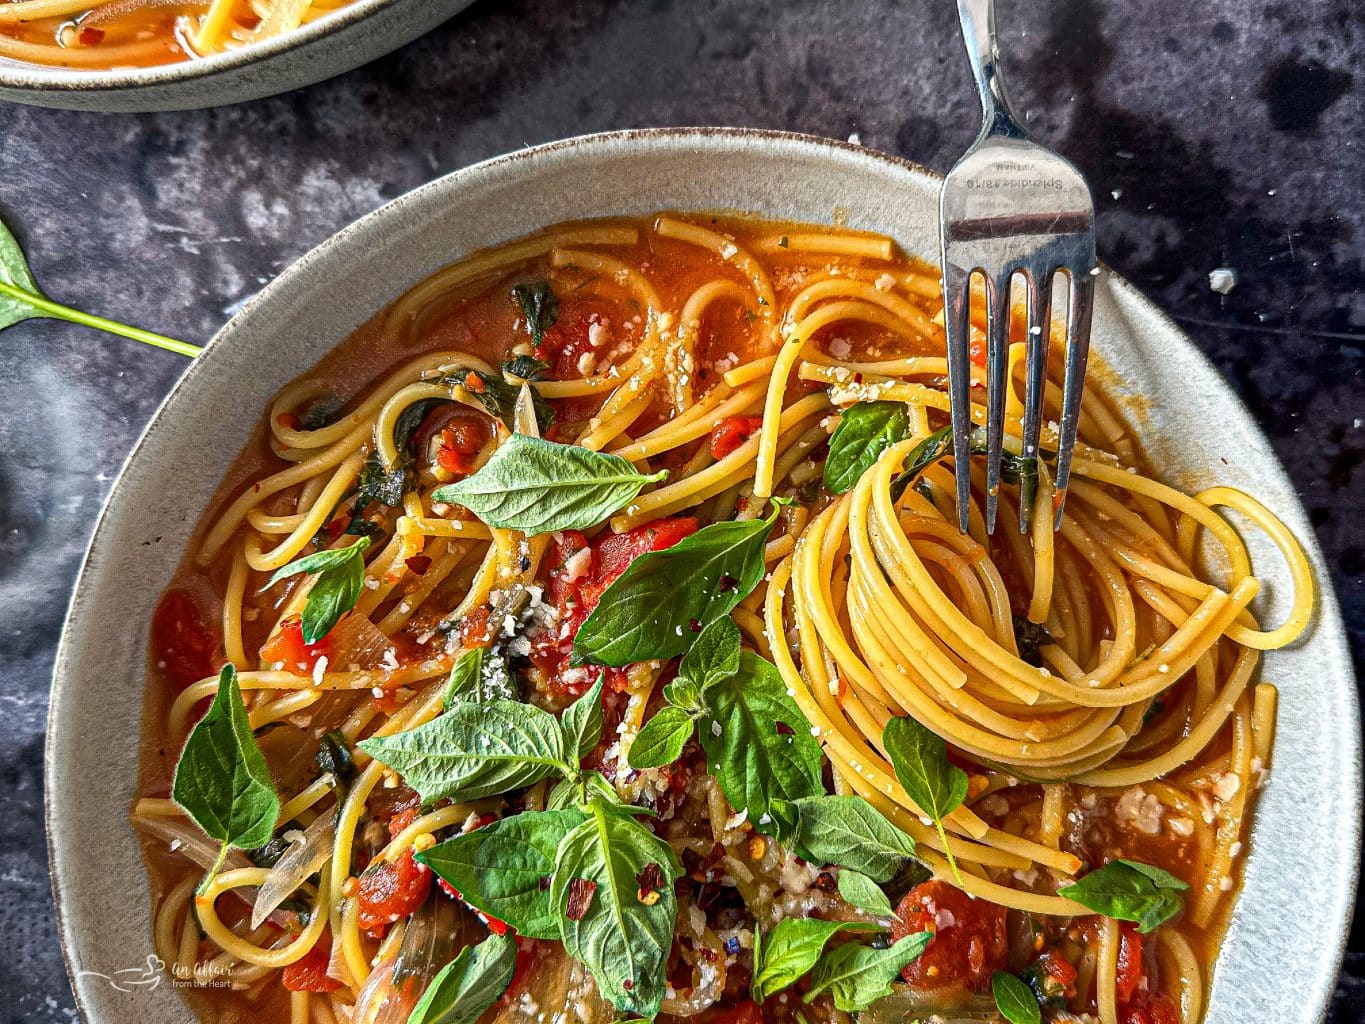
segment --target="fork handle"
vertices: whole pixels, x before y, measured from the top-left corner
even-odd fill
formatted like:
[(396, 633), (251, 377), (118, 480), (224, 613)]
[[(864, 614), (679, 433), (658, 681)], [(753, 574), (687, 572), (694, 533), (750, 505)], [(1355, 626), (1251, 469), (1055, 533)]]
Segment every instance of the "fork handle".
[(983, 118), (983, 134), (993, 130), (1014, 134), (1019, 131), (1006, 94), (1001, 70), (995, 29), (994, 0), (957, 0), (961, 30), (981, 102)]

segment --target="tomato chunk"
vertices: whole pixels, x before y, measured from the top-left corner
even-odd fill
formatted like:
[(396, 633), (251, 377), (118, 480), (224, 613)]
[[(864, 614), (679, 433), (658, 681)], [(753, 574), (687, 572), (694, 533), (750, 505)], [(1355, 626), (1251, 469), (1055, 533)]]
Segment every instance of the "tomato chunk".
[(1116, 964), (1116, 998), (1120, 1005), (1129, 1002), (1138, 988), (1142, 976), (1143, 966), (1143, 940), (1135, 925), (1125, 922), (1120, 925), (1120, 940)]
[(1170, 997), (1160, 992), (1143, 991), (1138, 993), (1132, 1002), (1120, 1008), (1119, 1013), (1120, 1024), (1180, 1024), (1180, 1017), (1176, 1007)]
[(721, 421), (714, 429), (710, 437), (710, 451), (714, 459), (720, 460), (731, 454), (745, 443), (762, 425), (762, 416), (732, 416)]
[(151, 637), (153, 654), (168, 683), (177, 689), (183, 689), (200, 680), (215, 674), (220, 661), (218, 637), (206, 624), (194, 599), (186, 590), (176, 588), (167, 591), (160, 600), (153, 615)]
[(267, 665), (283, 664), (284, 669), (302, 674), (310, 674), (323, 656), (330, 657), (332, 644), (327, 635), (312, 644), (305, 643), (299, 618), (292, 616), (283, 621), (276, 632), (260, 650), (261, 661)]
[(329, 929), (324, 929), (318, 940), (305, 956), (283, 968), (281, 980), (285, 988), (291, 991), (303, 991), (319, 993), (334, 991), (342, 987), (342, 982), (327, 975), (331, 955), (332, 939)]
[(393, 861), (384, 862), (367, 869), (359, 879), (358, 901), (359, 905), (358, 924), (361, 929), (375, 935), (382, 934), (390, 924), (413, 913), (426, 899), (432, 884), (432, 874), (428, 868), (414, 860), (412, 850), (407, 849)]
[(721, 1008), (713, 1011), (708, 1016), (708, 1024), (763, 1024), (765, 1018), (762, 1008), (751, 1000), (745, 999), (732, 1006)]
[(992, 973), (1005, 967), (1007, 955), (1006, 909), (983, 899), (973, 899), (964, 892), (944, 882), (932, 880), (914, 887), (902, 899), (897, 909), (899, 920), (892, 926), (893, 941), (920, 931), (933, 931), (934, 936), (921, 956), (906, 967), (902, 973), (906, 981), (916, 988), (933, 989), (958, 985), (977, 991), (989, 985)]

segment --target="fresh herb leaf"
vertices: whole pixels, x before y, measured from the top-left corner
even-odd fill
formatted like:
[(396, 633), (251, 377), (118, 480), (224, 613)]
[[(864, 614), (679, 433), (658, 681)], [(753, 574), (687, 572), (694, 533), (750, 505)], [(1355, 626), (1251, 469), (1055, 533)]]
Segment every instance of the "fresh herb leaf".
[(584, 757), (600, 743), (603, 717), (602, 696), (605, 673), (600, 673), (596, 683), (563, 711), (560, 719), (570, 751), (575, 751), (578, 758)]
[(903, 462), (900, 473), (892, 479), (890, 490), (893, 500), (899, 500), (905, 489), (913, 483), (928, 466), (938, 461), (947, 455), (952, 445), (952, 427), (947, 426), (930, 434), (919, 442), (907, 455)]
[(416, 855), (416, 860), (427, 865), (476, 909), (505, 922), (523, 936), (558, 940), (561, 928), (547, 886), (554, 872), (557, 853), (563, 838), (587, 819), (583, 812), (575, 808), (518, 813), (443, 842)]
[(301, 410), (295, 411), (299, 429), (306, 431), (318, 430), (331, 425), (339, 419), (346, 403), (340, 396), (333, 394), (323, 394), (313, 399)]
[(447, 797), (460, 801), (505, 793), (558, 774), (573, 775), (575, 758), (558, 720), (546, 711), (527, 704), (501, 700), (478, 703), (457, 702), (434, 720), (411, 730), (388, 736), (375, 736), (358, 742), (361, 750), (398, 772), (424, 803)]
[(674, 657), (690, 648), (698, 633), (717, 619), (725, 616), (756, 587), (764, 572), (764, 547), (778, 512), (776, 504), (769, 518), (709, 524), (671, 547), (641, 555), (608, 587), (575, 636), (572, 661), (619, 667), (640, 661)]
[(1025, 983), (1016, 976), (1003, 971), (994, 971), (991, 978), (992, 993), (997, 1007), (1010, 1024), (1042, 1024), (1042, 1018), (1039, 1004), (1034, 994)]
[(771, 800), (793, 801), (822, 794), (820, 744), (811, 734), (809, 724), (789, 695), (777, 668), (753, 652), (744, 651), (740, 655), (738, 672), (707, 690), (703, 696), (708, 710), (699, 723), (699, 738), (706, 753), (709, 772), (713, 774), (731, 805), (738, 810), (746, 810), (755, 824), (767, 815)]
[(363, 465), (357, 481), (356, 500), (351, 510), (355, 517), (372, 502), (389, 507), (401, 506), (403, 496), (408, 487), (410, 469), (405, 462), (390, 469), (385, 468), (377, 453), (371, 453)]
[(679, 758), (694, 729), (695, 721), (692, 714), (682, 708), (667, 704), (658, 710), (643, 726), (629, 748), (627, 759), (630, 766), (636, 769), (660, 767), (671, 764)]
[[(896, 501), (927, 467), (950, 454), (952, 445), (952, 428), (947, 425), (924, 438), (907, 456), (900, 472), (891, 482), (891, 495)], [(1006, 483), (1021, 486), (1021, 502), (1027, 509), (1032, 507), (1039, 479), (1038, 460), (1002, 450), (1001, 465), (1001, 478)], [(969, 442), (971, 455), (985, 455), (988, 450), (986, 432), (980, 428), (973, 428)], [(1044, 451), (1044, 455), (1051, 457), (1056, 454)]]
[(636, 497), (646, 484), (666, 478), (666, 471), (648, 475), (638, 473), (626, 459), (573, 445), (566, 445), (514, 433), (474, 475), (436, 490), (433, 500), (462, 505), (494, 528), (519, 530), (532, 535), (562, 530), (591, 528)]
[(315, 761), (320, 771), (332, 774), (337, 781), (342, 784), (348, 783), (353, 777), (356, 770), (349, 745), (344, 734), (337, 730), (330, 730), (321, 737), (318, 750), (315, 756)]
[(1116, 859), (1087, 874), (1071, 885), (1059, 888), (1058, 893), (1100, 914), (1113, 918), (1137, 923), (1140, 931), (1146, 933), (1173, 917), (1183, 908), (1183, 898), (1180, 894), (1189, 888), (1187, 884), (1169, 873), (1145, 863), (1121, 859)]
[(663, 692), (666, 700), (675, 707), (688, 712), (690, 716), (699, 715), (705, 708), (700, 687), (691, 679), (679, 678), (665, 685)]
[(827, 990), (831, 994), (836, 1008), (845, 1012), (858, 1012), (891, 993), (891, 983), (905, 967), (922, 953), (934, 936), (928, 932), (920, 932), (906, 936), (887, 948), (879, 949), (858, 943), (847, 943), (838, 947), (821, 959), (811, 977), (811, 987), (804, 997), (806, 1004)]
[(560, 917), (561, 935), (566, 953), (588, 966), (602, 995), (618, 1009), (652, 1019), (657, 1013), (666, 987), (665, 966), (672, 943), (677, 910), (673, 883), (683, 872), (671, 847), (644, 825), (597, 799), (588, 806), (588, 819), (571, 832), (560, 845), (550, 892), (554, 912)]
[(487, 648), (476, 647), (465, 651), (455, 661), (448, 678), (447, 688), (443, 697), (443, 710), (447, 710), (454, 704), (461, 701), (480, 702), (486, 699), (492, 699), (483, 691), (484, 661), (488, 654)]
[(343, 566), (357, 555), (362, 553), (369, 545), (369, 540), (362, 538), (345, 547), (316, 552), (290, 562), (276, 571), (261, 589), (266, 590), (283, 580), (297, 574), (315, 574)]
[(38, 287), (20, 245), (4, 222), (0, 219), (0, 330), (30, 318), (50, 318), (64, 320), (118, 335), (193, 358), (202, 351), (200, 347), (68, 307), (46, 297)]
[(271, 839), (281, 806), (263, 756), (251, 730), (234, 666), (228, 663), (221, 669), (217, 691), (207, 714), (191, 730), (175, 768), (171, 792), (172, 800), (209, 836), (222, 844), (218, 862), (205, 879), (213, 878), (231, 846), (248, 851), (265, 846)]
[(315, 643), (330, 631), (343, 614), (353, 608), (363, 588), (365, 564), (362, 553), (371, 545), (369, 537), (362, 537), (346, 547), (316, 552), (286, 564), (274, 573), (263, 589), (267, 589), (289, 576), (304, 573), (318, 575), (308, 593), (301, 617), (302, 636), (305, 643)]
[(961, 880), (949, 846), (943, 819), (965, 801), (968, 788), (968, 775), (948, 760), (945, 740), (912, 718), (892, 718), (883, 730), (882, 744), (892, 763), (896, 776), (909, 797), (922, 811), (933, 819), (954, 876)]
[(405, 407), (394, 422), (393, 439), (395, 450), (402, 454), (406, 452), (412, 438), (430, 413), (439, 406), (450, 404), (450, 400), (442, 398), (425, 398), (412, 403)]
[(740, 667), (741, 636), (738, 627), (728, 615), (714, 620), (701, 632), (681, 660), (678, 671), (679, 678), (691, 681), (700, 693), (735, 675)]
[(559, 311), (559, 302), (548, 281), (541, 280), (519, 285), (512, 287), (513, 295), (521, 309), (525, 322), (527, 333), (531, 335), (533, 344), (539, 346), (543, 340), (545, 332), (557, 322)]
[(889, 821), (866, 800), (858, 796), (812, 796), (775, 807), (774, 818), (795, 817), (790, 841), (806, 860), (822, 864), (833, 864), (860, 872), (881, 883), (891, 879), (916, 850), (913, 839)]
[(838, 891), (841, 897), (852, 906), (877, 918), (894, 918), (896, 915), (886, 894), (874, 880), (858, 871), (847, 869), (841, 869), (838, 879)]
[(841, 494), (850, 490), (886, 449), (906, 438), (910, 429), (905, 403), (888, 401), (858, 402), (844, 410), (829, 442), (829, 452), (825, 463), (823, 476), (825, 485), (832, 493)]
[(855, 922), (829, 921), (812, 918), (787, 917), (781, 920), (755, 948), (755, 964), (751, 990), (754, 1001), (759, 1002), (793, 984), (814, 967), (829, 939), (838, 932), (852, 930), (866, 930), (872, 926)]
[(502, 364), (501, 368), (504, 375), (528, 382), (543, 379), (545, 373), (550, 367), (549, 363), (526, 354), (520, 354)]
[(509, 985), (515, 971), (517, 950), (515, 940), (509, 935), (491, 935), (475, 946), (467, 947), (435, 976), (408, 1018), (407, 1024), (474, 1024), (482, 1014), (500, 998)]
[[(576, 777), (566, 778), (557, 783), (550, 791), (546, 801), (546, 810), (557, 810), (578, 808), (587, 804), (593, 799), (598, 798), (610, 802), (619, 803), (620, 797), (613, 785), (600, 771), (579, 771)], [(631, 808), (631, 812), (649, 815), (654, 813), (644, 808)]]
[(1039, 668), (1042, 664), (1040, 648), (1054, 644), (1055, 640), (1045, 626), (1031, 621), (1024, 616), (1012, 615), (1013, 629), (1020, 658), (1026, 663)]

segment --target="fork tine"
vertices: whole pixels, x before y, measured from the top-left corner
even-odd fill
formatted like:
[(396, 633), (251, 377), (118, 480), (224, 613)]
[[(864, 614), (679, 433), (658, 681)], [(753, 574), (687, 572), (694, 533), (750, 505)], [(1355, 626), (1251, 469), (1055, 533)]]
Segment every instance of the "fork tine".
[(971, 378), (969, 353), (970, 335), (970, 275), (944, 258), (945, 322), (956, 485), (959, 526), (962, 534), (968, 531), (970, 500), (970, 442), (971, 420), (970, 394)]
[(987, 373), (988, 379), (987, 402), (986, 533), (993, 534), (998, 507), (1004, 430), (1004, 415), (1008, 361), (1008, 331), (1010, 315), (1010, 296), (1013, 267), (1007, 265), (998, 276), (987, 275)]
[(1054, 529), (1059, 529), (1068, 486), (1073, 452), (1076, 439), (1088, 355), (1093, 304), (1094, 278), (1087, 270), (1068, 269), (1070, 284), (1066, 361), (1056, 480), (1054, 487)]
[[(1026, 344), (1026, 361), (1025, 410), (1023, 423), (1022, 454), (1025, 459), (1038, 457), (1039, 441), (1047, 376), (1050, 333), (1052, 269), (1048, 263), (1036, 262), (1029, 268), (1028, 329)], [(1035, 501), (1028, 501), (1022, 487), (1019, 523), (1021, 533), (1027, 534), (1031, 525)]]

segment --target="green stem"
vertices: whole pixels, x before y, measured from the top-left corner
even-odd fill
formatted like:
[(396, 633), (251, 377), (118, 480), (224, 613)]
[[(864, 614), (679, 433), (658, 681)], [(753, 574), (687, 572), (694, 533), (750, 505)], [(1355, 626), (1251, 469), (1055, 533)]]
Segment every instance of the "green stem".
[(53, 301), (39, 294), (0, 281), (0, 294), (25, 303), (46, 316), (69, 321), (118, 335), (191, 358), (202, 352), (202, 348), (194, 345), (69, 307)]

